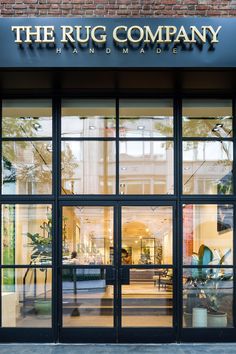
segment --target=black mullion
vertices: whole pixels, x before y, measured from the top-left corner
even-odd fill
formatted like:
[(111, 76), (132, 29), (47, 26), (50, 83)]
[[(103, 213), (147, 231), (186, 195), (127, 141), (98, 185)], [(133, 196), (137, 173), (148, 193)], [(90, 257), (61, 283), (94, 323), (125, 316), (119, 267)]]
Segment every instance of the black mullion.
[[(173, 305), (173, 326), (175, 329), (178, 338), (179, 319), (178, 316), (178, 283), (179, 283), (178, 278), (178, 251), (179, 247), (178, 242), (178, 203), (176, 203), (172, 210), (173, 210), (172, 221), (172, 247), (173, 279), (172, 289), (173, 293), (172, 297)], [(173, 169), (174, 177), (174, 195), (179, 196), (180, 188), (180, 182), (178, 178), (177, 179), (178, 173), (179, 163), (180, 159), (178, 146), (179, 138), (178, 140), (179, 132), (179, 107), (178, 100), (174, 98), (173, 103), (173, 132), (174, 142), (173, 146), (174, 152), (173, 150), (174, 156), (174, 171)]]
[(175, 121), (175, 135), (176, 163), (175, 176), (176, 184), (177, 206), (177, 225), (175, 237), (177, 237), (176, 244), (177, 245), (176, 250), (176, 291), (177, 295), (176, 298), (176, 302), (177, 310), (176, 308), (177, 324), (177, 329), (176, 338), (178, 342), (181, 340), (182, 318), (182, 250), (183, 244), (182, 237), (182, 205), (181, 201), (182, 189), (182, 180), (183, 182), (182, 173), (182, 118), (182, 98), (177, 97), (175, 101), (175, 116), (174, 114)]
[(163, 137), (165, 138), (161, 137), (120, 137), (119, 140), (122, 141), (165, 141), (163, 142), (168, 141), (174, 141), (174, 138), (172, 137)]
[(1, 180), (0, 195), (2, 194), (3, 178), (2, 173), (3, 175), (3, 170), (2, 165), (3, 165), (2, 148), (2, 120), (3, 122), (2, 117), (2, 99), (0, 99), (0, 157), (1, 161), (0, 166), (0, 172)]
[(59, 198), (61, 195), (62, 188), (61, 177), (61, 144), (62, 146), (61, 137), (61, 119), (62, 101), (61, 97), (57, 99), (56, 125), (55, 140), (56, 165), (57, 183), (55, 187), (56, 209), (56, 214), (57, 220), (56, 225), (56, 231), (57, 237), (55, 240), (56, 249), (57, 253), (55, 256), (55, 269), (56, 273), (55, 276), (55, 280), (57, 283), (57, 295), (56, 299), (57, 305), (56, 341), (58, 342), (60, 339), (60, 334), (62, 330), (63, 323), (62, 319), (63, 309), (62, 278), (62, 241), (63, 219), (62, 206), (60, 205)]
[(199, 268), (199, 269), (203, 268), (207, 269), (205, 268), (212, 268), (219, 269), (226, 268), (230, 269), (228, 268), (233, 268), (233, 264), (231, 265), (210, 265), (212, 264), (204, 265), (191, 265), (185, 264), (184, 263), (183, 268), (189, 269), (192, 268), (196, 269)]
[(43, 196), (44, 195), (32, 195), (30, 194), (26, 195), (22, 195), (18, 194), (20, 195), (2, 195), (0, 198), (1, 203), (6, 204), (52, 204), (55, 198), (53, 196), (49, 195), (45, 195), (45, 199)]
[[(172, 264), (133, 264), (131, 265), (121, 265), (122, 268), (133, 269), (133, 268), (138, 269), (174, 269), (174, 265)], [(89, 266), (83, 266), (86, 268)], [(89, 268), (93, 268), (92, 266)]]
[(236, 180), (235, 176), (236, 172), (236, 99), (234, 98), (233, 97), (232, 104), (232, 108), (233, 124), (233, 128), (232, 126), (233, 132), (233, 194), (236, 195)]
[(113, 208), (113, 253), (114, 257), (112, 265), (115, 273), (115, 279), (113, 287), (113, 306), (114, 312), (113, 317), (114, 315), (113, 321), (114, 325), (114, 329), (116, 333), (116, 338), (118, 338), (118, 316), (119, 311), (118, 304), (118, 271), (117, 273), (118, 265), (118, 236), (119, 238), (118, 229), (118, 208), (117, 203)]
[[(58, 262), (57, 258), (58, 252), (58, 214), (57, 199), (53, 202), (52, 219), (52, 226), (53, 230), (52, 239), (52, 292), (53, 295), (52, 300), (52, 326), (54, 343), (58, 340), (58, 320), (59, 306), (57, 301), (58, 297), (58, 289), (57, 268)], [(57, 151), (58, 143), (58, 132), (59, 110), (59, 103), (57, 99), (53, 98), (52, 103), (52, 144), (53, 148), (52, 165), (52, 193), (55, 198), (57, 198), (58, 185), (59, 179), (58, 170), (58, 149)]]
[(0, 329), (2, 326), (2, 270), (0, 267)]
[(57, 214), (59, 219), (58, 220), (58, 237), (57, 242), (58, 240), (58, 245), (57, 252), (58, 250), (57, 261), (57, 271), (58, 291), (57, 295), (58, 311), (58, 324), (57, 322), (58, 329), (57, 336), (58, 334), (57, 340), (60, 341), (60, 335), (63, 329), (63, 269), (68, 267), (64, 266), (63, 265), (63, 260), (62, 262), (63, 256), (62, 244), (63, 216), (63, 206), (58, 203), (60, 202), (57, 202)]
[[(1, 267), (2, 263), (2, 204), (0, 204), (0, 267)], [(0, 329), (2, 326), (2, 269), (0, 268)]]
[(223, 204), (221, 203), (229, 204), (234, 202), (235, 200), (236, 202), (236, 197), (233, 195), (212, 195), (208, 194), (210, 195), (185, 195), (181, 197), (181, 200), (183, 204)]
[(114, 137), (61, 137), (61, 141), (116, 141), (116, 138)]
[(233, 305), (233, 326), (236, 327), (236, 234), (235, 230), (236, 224), (236, 205), (234, 202), (233, 221)]
[(120, 203), (118, 206), (118, 215), (117, 222), (118, 220), (117, 227), (118, 232), (117, 253), (117, 303), (117, 316), (118, 314), (117, 321), (117, 341), (119, 338), (119, 333), (121, 332), (122, 322), (122, 294), (121, 273), (121, 263), (122, 235), (122, 207)]
[(79, 265), (81, 264), (72, 264), (74, 265), (68, 264), (62, 264), (62, 268), (65, 269), (73, 269), (71, 268), (76, 269), (105, 269), (109, 268), (111, 269), (115, 266), (111, 265), (105, 265), (100, 264), (102, 265), (95, 264), (97, 265), (87, 264), (88, 265), (83, 264)]
[[(176, 201), (177, 198), (173, 195), (144, 195), (128, 195), (126, 194), (124, 199), (124, 195), (119, 195), (117, 196), (109, 194), (110, 195), (89, 195), (72, 194), (68, 195), (63, 195), (58, 198), (62, 202), (69, 203), (70, 201), (73, 203), (76, 201), (80, 203), (87, 202), (103, 202), (105, 198), (106, 203), (107, 201), (114, 202), (119, 201), (130, 202), (137, 201), (137, 203), (147, 202), (148, 201), (153, 204), (154, 202), (154, 205), (158, 199), (162, 202), (167, 202), (171, 203), (175, 201)], [(146, 205), (149, 206), (148, 202)]]
[(115, 175), (116, 181), (116, 195), (119, 195), (119, 189), (120, 191), (119, 185), (120, 187), (119, 174), (119, 130), (120, 126), (119, 119), (119, 100), (120, 99), (116, 98), (116, 177)]

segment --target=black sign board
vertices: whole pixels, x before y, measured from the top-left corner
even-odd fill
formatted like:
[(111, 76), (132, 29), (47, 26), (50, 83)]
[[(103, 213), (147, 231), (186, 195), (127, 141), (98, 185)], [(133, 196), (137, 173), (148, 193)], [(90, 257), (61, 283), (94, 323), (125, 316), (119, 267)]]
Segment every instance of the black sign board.
[(231, 68), (236, 67), (236, 51), (235, 47), (236, 19), (231, 18), (124, 18), (39, 18), (0, 18), (0, 68)]

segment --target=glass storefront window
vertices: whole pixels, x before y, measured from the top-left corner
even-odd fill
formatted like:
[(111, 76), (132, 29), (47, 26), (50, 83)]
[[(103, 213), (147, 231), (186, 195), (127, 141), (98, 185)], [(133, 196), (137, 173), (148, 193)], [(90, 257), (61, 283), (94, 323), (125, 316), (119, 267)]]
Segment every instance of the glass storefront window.
[(182, 114), (183, 116), (182, 121), (183, 137), (212, 137), (221, 138), (230, 137), (233, 135), (232, 126), (232, 101), (219, 99), (220, 100), (212, 99), (184, 99), (183, 102)]
[(139, 269), (131, 268), (129, 271), (129, 284), (122, 286), (122, 327), (173, 327), (173, 273), (172, 269)]
[(2, 105), (2, 136), (5, 137), (29, 138), (30, 137), (52, 137), (52, 104), (51, 100), (47, 100), (39, 99), (35, 100), (31, 99), (20, 99), (12, 100), (3, 100)]
[(172, 241), (173, 235), (172, 224), (173, 222), (172, 207), (168, 206), (136, 206), (128, 207), (122, 207), (122, 251), (121, 249), (122, 264), (172, 264)]
[(120, 133), (120, 137), (173, 137), (173, 101), (168, 99), (159, 100), (153, 99), (121, 99), (120, 102), (119, 109), (120, 125), (119, 129)]
[(63, 138), (70, 137), (114, 137), (116, 132), (116, 109), (115, 100), (89, 99), (62, 99), (62, 116), (61, 133)]
[(120, 189), (120, 194), (173, 194), (174, 190), (173, 161), (173, 142), (169, 141), (168, 142), (162, 141), (120, 141), (120, 179), (119, 183)]
[(205, 265), (233, 265), (233, 205), (223, 204), (208, 204), (204, 205), (200, 204), (187, 204), (183, 206), (183, 263), (187, 265), (195, 265), (200, 266)]
[(2, 300), (1, 313), (2, 327), (42, 328), (51, 327), (52, 323), (52, 270), (48, 268), (6, 268), (2, 270), (2, 281), (1, 302)]
[(97, 207), (69, 206), (67, 207), (63, 207), (63, 232), (62, 236), (63, 260), (63, 264), (76, 265), (76, 264), (83, 265), (91, 265), (95, 264), (100, 265), (105, 265), (113, 264), (114, 251), (113, 230), (113, 207)]
[(62, 141), (61, 163), (62, 183), (62, 194), (115, 194), (115, 173), (116, 169), (115, 156), (115, 142), (109, 141)]
[(200, 328), (198, 327), (218, 328), (233, 327), (233, 268), (190, 268), (188, 269), (184, 269), (183, 274), (183, 326), (185, 327)]
[(233, 177), (232, 173), (233, 165), (233, 142), (229, 141), (183, 141), (183, 194), (233, 194)]
[(62, 277), (63, 285), (62, 283), (63, 309), (63, 327), (113, 327), (114, 323), (114, 287), (107, 283), (107, 269), (91, 268), (68, 268), (63, 270)]
[(2, 194), (52, 194), (52, 141), (3, 141), (2, 144), (2, 189)]
[(2, 204), (2, 242), (1, 246), (2, 260), (2, 265), (19, 265), (32, 264), (36, 265), (45, 264), (52, 264), (52, 212), (51, 205), (43, 204)]

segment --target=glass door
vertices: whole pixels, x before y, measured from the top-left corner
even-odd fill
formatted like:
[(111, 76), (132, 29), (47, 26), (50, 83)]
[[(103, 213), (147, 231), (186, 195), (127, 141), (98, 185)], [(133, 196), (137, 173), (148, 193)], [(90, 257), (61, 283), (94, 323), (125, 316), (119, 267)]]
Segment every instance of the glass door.
[(61, 301), (62, 307), (62, 324), (60, 336), (62, 341), (77, 342), (90, 341), (113, 342), (116, 338), (116, 321), (115, 298), (116, 287), (115, 284), (115, 259), (114, 236), (114, 207), (110, 206), (92, 206), (64, 205), (62, 208), (62, 233), (61, 237), (62, 245), (62, 273), (61, 277), (62, 283), (62, 297)]
[(174, 207), (170, 205), (138, 205), (127, 205), (121, 207), (121, 232), (119, 282), (120, 306), (119, 340), (129, 342), (156, 342), (171, 341), (175, 340), (174, 321), (174, 284), (175, 270), (173, 266), (173, 213)]

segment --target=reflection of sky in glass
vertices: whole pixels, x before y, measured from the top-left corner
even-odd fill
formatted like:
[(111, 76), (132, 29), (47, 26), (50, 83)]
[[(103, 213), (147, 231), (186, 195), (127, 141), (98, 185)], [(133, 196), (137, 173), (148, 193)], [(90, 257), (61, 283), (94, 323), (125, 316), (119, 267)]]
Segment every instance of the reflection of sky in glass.
[(146, 141), (142, 142), (138, 141), (128, 141), (126, 142), (120, 142), (120, 154), (126, 154), (130, 156), (137, 157), (145, 155), (156, 155), (161, 159), (167, 158), (166, 157), (166, 143), (164, 142), (154, 142)]
[(232, 142), (227, 142), (223, 141), (225, 142), (184, 142), (183, 145), (183, 160), (186, 161), (202, 161), (206, 160), (209, 161), (228, 160), (228, 159), (232, 160), (233, 149)]
[(67, 137), (88, 136), (102, 136), (106, 135), (113, 136), (115, 135), (115, 122), (112, 116), (108, 118), (103, 116), (93, 116), (89, 117), (75, 116), (63, 116), (62, 119), (61, 126), (62, 136), (64, 137), (69, 136)]

